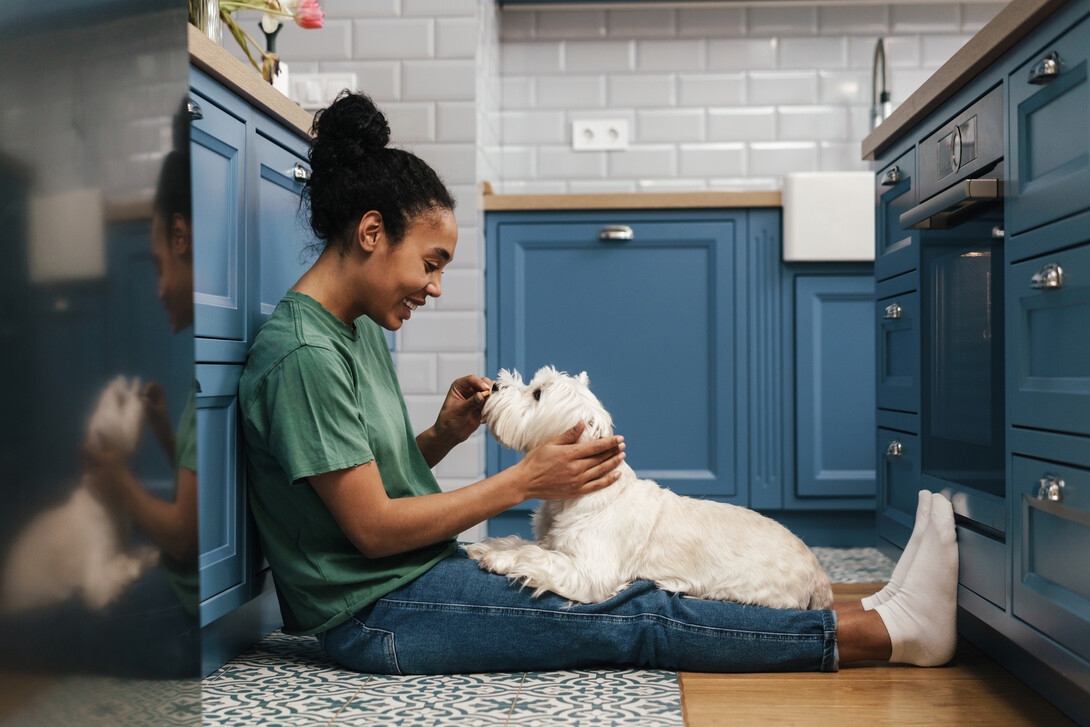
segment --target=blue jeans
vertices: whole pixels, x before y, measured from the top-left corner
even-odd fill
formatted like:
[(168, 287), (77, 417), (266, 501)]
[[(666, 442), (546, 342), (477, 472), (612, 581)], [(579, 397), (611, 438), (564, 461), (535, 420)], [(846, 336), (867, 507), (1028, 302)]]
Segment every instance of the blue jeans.
[(837, 671), (836, 612), (780, 610), (683, 597), (657, 588), (650, 581), (640, 581), (603, 603), (569, 605), (567, 600), (550, 592), (533, 599), (530, 589), (520, 589), (505, 577), (485, 572), (461, 550), (412, 582), (392, 592), (317, 638), (330, 657), (345, 667), (365, 673), (396, 674), (427, 674), (536, 671), (619, 666), (708, 672)]

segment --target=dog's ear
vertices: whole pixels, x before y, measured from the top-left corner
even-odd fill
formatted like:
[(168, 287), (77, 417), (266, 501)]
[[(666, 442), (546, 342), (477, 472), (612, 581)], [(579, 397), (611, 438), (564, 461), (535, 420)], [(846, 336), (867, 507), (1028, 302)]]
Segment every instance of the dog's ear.
[(586, 386), (589, 386), (589, 378), (587, 373), (584, 371), (580, 372), (576, 378), (579, 382)]

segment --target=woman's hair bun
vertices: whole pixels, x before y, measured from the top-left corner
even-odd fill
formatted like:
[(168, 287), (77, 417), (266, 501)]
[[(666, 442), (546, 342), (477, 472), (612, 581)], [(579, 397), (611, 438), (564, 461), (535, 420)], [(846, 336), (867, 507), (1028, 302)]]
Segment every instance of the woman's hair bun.
[(357, 143), (363, 150), (380, 149), (386, 147), (390, 140), (390, 128), (385, 116), (367, 95), (345, 89), (338, 96), (331, 105), (319, 112), (314, 121), (312, 130), (318, 144), (329, 144), (339, 146), (350, 146)]

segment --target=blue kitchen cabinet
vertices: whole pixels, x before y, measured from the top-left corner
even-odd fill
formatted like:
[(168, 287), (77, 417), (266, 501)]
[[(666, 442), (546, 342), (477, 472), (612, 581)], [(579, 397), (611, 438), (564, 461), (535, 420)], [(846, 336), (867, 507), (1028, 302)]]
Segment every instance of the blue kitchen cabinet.
[(801, 274), (794, 277), (795, 310), (794, 315), (794, 448), (786, 448), (795, 455), (795, 488), (787, 504), (798, 507), (820, 502), (825, 507), (856, 507), (870, 510), (875, 504), (875, 467), (869, 444), (875, 428), (875, 386), (873, 309), (874, 283), (869, 270), (859, 275)]
[(874, 268), (875, 279), (882, 281), (912, 271), (917, 267), (919, 233), (915, 230), (903, 230), (899, 223), (899, 216), (917, 204), (918, 196), (914, 182), (916, 174), (916, 149), (912, 147), (876, 173), (875, 184), (875, 200), (876, 248)]

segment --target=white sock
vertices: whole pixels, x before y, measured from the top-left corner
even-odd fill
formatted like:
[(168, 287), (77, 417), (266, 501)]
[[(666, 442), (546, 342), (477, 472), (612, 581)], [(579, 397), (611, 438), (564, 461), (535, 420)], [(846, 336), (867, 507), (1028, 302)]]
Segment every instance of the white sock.
[(892, 642), (891, 662), (907, 663), (919, 666), (936, 666), (947, 663), (954, 655), (957, 637), (956, 627), (958, 554), (952, 507), (946, 498), (937, 494), (932, 496), (929, 519), (930, 523), (903, 583), (895, 596), (873, 608), (883, 620)]
[(931, 504), (932, 494), (925, 490), (920, 490), (918, 500), (918, 506), (913, 530), (905, 549), (898, 561), (889, 582), (878, 592), (861, 600), (864, 610), (871, 610), (876, 606), (889, 600), (899, 591), (923, 538), (924, 531), (930, 527), (929, 515)]

